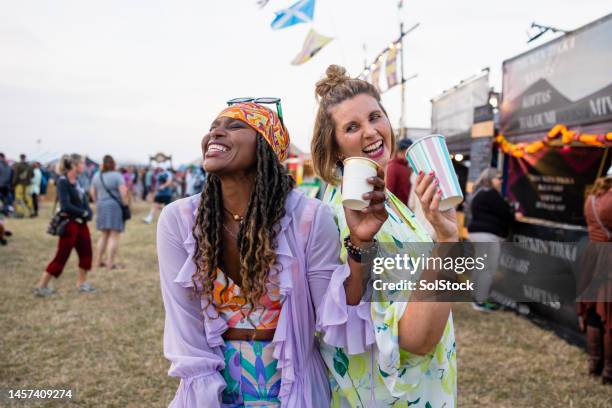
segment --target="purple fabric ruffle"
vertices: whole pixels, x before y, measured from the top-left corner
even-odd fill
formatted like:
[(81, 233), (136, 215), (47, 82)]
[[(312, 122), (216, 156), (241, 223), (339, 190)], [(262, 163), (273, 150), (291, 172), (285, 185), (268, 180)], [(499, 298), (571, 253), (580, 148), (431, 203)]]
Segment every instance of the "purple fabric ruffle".
[(344, 348), (348, 354), (359, 354), (365, 352), (369, 346), (375, 343), (375, 335), (370, 314), (370, 303), (364, 302), (354, 306), (347, 306), (344, 283), (350, 274), (349, 264), (342, 264), (333, 273), (329, 285), (328, 292), (317, 312), (317, 330), (323, 333), (323, 341), (332, 346)]

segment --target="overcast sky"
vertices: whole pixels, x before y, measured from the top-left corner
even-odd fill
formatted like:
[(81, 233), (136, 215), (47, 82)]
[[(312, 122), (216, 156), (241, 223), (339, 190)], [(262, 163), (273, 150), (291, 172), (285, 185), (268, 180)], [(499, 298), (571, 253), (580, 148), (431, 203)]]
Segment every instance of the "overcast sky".
[[(57, 153), (77, 151), (98, 159), (107, 152), (121, 161), (146, 162), (149, 155), (161, 151), (174, 155), (176, 164), (198, 158), (200, 138), (228, 99), (240, 96), (277, 96), (283, 99), (283, 112), (294, 144), (308, 151), (315, 110), (314, 85), (330, 63), (343, 64), (352, 76), (360, 73), (366, 56), (369, 61), (399, 35), (397, 0), (317, 0), (314, 23), (297, 25), (278, 31), (269, 28), (275, 11), (293, 4), (297, 0), (272, 0), (260, 11), (255, 0), (196, 0), (191, 1), (117, 0), (93, 1), (89, 0), (0, 1), (0, 150), (13, 158), (23, 151), (32, 157), (46, 157)], [(407, 84), (406, 115), (408, 127), (430, 127), (431, 97), (490, 66), (492, 86), (501, 89), (501, 62), (555, 37), (548, 34), (528, 46), (526, 33), (532, 21), (569, 30), (574, 29), (612, 12), (611, 0), (519, 0), (509, 1), (473, 0), (406, 0), (401, 17), (407, 27), (421, 23), (405, 40), (406, 75), (419, 74)], [(309, 27), (335, 39), (309, 62), (297, 67), (289, 63), (299, 52)], [(400, 108), (399, 86), (384, 94), (383, 101), (394, 125), (398, 125)]]

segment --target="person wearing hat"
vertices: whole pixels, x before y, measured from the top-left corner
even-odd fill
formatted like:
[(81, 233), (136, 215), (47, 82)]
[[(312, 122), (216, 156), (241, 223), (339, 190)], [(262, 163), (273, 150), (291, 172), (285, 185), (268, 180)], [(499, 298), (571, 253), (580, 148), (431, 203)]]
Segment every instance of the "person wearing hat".
[(410, 194), (411, 186), (410, 178), (412, 171), (410, 168), (406, 159), (406, 151), (412, 144), (412, 140), (405, 138), (397, 141), (397, 150), (393, 159), (390, 160), (387, 166), (386, 186), (389, 190), (407, 206)]
[[(359, 263), (341, 263), (339, 234), (330, 208), (319, 200), (308, 198), (294, 188), (295, 183), (282, 165), (288, 154), (290, 136), (283, 124), (279, 98), (241, 98), (227, 102), (229, 106), (217, 116), (201, 143), (207, 177), (202, 193), (175, 201), (164, 208), (158, 221), (157, 244), (162, 294), (165, 308), (164, 353), (172, 364), (168, 375), (182, 378), (171, 407), (259, 406), (304, 408), (329, 406), (331, 395), (326, 370), (315, 336), (315, 329), (321, 333), (320, 342), (331, 338), (338, 349), (349, 340), (353, 347), (366, 347), (365, 342), (375, 334), (369, 314), (356, 311), (357, 306), (361, 292), (361, 282), (352, 280), (343, 286), (344, 278), (362, 272)], [(363, 216), (356, 221), (355, 240), (370, 232)], [(276, 103), (277, 113), (265, 107), (261, 103)], [(347, 339), (347, 333), (369, 334)], [(381, 204), (382, 196), (372, 200), (373, 205)]]

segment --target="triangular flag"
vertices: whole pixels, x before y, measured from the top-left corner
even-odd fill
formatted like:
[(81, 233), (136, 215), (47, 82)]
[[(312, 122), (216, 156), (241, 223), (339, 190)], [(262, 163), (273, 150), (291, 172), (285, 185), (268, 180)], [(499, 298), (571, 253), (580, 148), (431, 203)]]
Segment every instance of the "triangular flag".
[(310, 60), (315, 55), (326, 45), (334, 38), (324, 36), (319, 34), (313, 29), (311, 28), (304, 42), (302, 50), (300, 52), (294, 59), (291, 63), (293, 65), (300, 65)]
[(376, 88), (379, 93), (381, 91), (379, 82), (380, 80), (380, 63), (376, 62), (373, 69), (372, 70), (369, 82)]
[(271, 29), (282, 29), (300, 23), (309, 22), (313, 20), (315, 4), (315, 0), (301, 0), (288, 8), (276, 12), (276, 16), (271, 25)]
[(398, 84), (397, 75), (396, 57), (397, 53), (396, 47), (391, 47), (387, 54), (386, 63), (386, 69), (387, 83), (388, 89)]

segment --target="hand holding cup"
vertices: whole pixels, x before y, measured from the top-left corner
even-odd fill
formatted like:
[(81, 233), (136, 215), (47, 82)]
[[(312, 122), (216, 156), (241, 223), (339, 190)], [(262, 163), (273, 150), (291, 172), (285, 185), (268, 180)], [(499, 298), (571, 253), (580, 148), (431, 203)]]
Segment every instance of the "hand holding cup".
[[(363, 159), (369, 161), (375, 164), (375, 173), (373, 167), (371, 172), (362, 174), (359, 168), (356, 174), (361, 174), (361, 178), (355, 177), (355, 172), (351, 171), (351, 158), (344, 161), (349, 164), (345, 168), (345, 176), (342, 181), (342, 191), (344, 208), (346, 221), (349, 228), (351, 241), (354, 245), (359, 246), (363, 243), (372, 242), (375, 236), (387, 219), (388, 215), (385, 206), (385, 202), (386, 196), (385, 192), (384, 171), (374, 162), (368, 159)], [(356, 196), (357, 192), (361, 196)]]
[(437, 237), (439, 242), (454, 242), (458, 241), (458, 230), (456, 212), (454, 208), (442, 212), (439, 207), (442, 197), (442, 191), (439, 186), (439, 182), (433, 171), (428, 174), (424, 174), (421, 170), (417, 176), (416, 181), (415, 192), (421, 204), (424, 215), (436, 232)]

